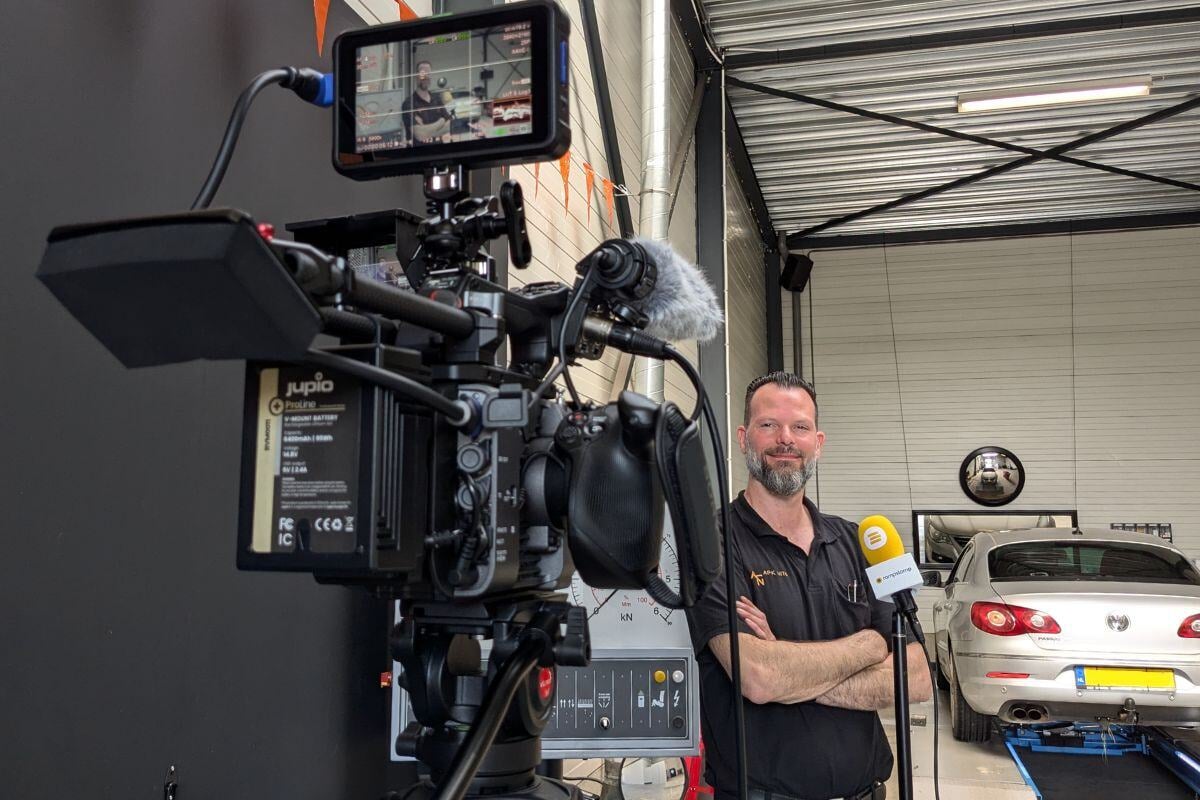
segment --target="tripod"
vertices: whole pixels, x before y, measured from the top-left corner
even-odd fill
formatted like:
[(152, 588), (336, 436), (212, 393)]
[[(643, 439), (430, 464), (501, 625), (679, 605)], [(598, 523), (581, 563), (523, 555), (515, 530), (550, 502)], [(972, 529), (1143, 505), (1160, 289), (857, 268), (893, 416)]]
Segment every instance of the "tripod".
[[(414, 604), (392, 632), (392, 656), (403, 665), (402, 685), (409, 693), (416, 719), (394, 743), (397, 755), (414, 757), (431, 769), (429, 777), (401, 793), (389, 795), (392, 800), (423, 800), (437, 796), (443, 800), (485, 797), (491, 800), (577, 800), (577, 787), (535, 773), (541, 759), (540, 734), (549, 719), (554, 699), (554, 664), (581, 666), (588, 664), (590, 649), (584, 610), (561, 601), (561, 595), (540, 595), (504, 602), (467, 605), (446, 603)], [(495, 640), (484, 673), (479, 637)]]

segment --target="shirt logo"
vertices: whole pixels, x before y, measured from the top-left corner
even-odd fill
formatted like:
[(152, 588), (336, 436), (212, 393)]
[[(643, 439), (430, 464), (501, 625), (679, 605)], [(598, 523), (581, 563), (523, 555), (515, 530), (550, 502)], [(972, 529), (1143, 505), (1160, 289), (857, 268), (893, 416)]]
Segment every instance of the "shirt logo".
[(789, 577), (789, 573), (785, 570), (765, 569), (760, 572), (750, 571), (749, 576), (752, 581), (758, 586), (766, 586), (766, 577)]

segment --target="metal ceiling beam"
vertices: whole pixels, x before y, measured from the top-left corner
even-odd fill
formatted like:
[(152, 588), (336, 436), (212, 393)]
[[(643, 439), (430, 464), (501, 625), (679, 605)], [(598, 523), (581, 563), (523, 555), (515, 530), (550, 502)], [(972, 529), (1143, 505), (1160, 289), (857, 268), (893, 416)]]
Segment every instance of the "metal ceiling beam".
[(906, 127), (947, 137), (1040, 157), (1119, 175), (1200, 192), (1200, 185), (1133, 170), (1112, 166), (1061, 154), (1056, 154), (977, 135), (970, 134), (885, 113), (868, 110), (815, 97), (742, 80), (729, 76), (726, 84), (764, 94)]
[(900, 207), (1041, 161), (1058, 154), (1089, 145), (1185, 112), (1200, 105), (1200, 94), (1189, 99), (1160, 110), (1056, 146), (1037, 155), (1031, 155), (986, 169), (941, 185), (930, 187), (866, 209), (826, 221), (789, 236), (788, 241), (805, 239), (825, 230)]
[(1001, 225), (988, 225), (941, 229), (903, 231), (891, 233), (854, 234), (842, 236), (788, 237), (788, 245), (791, 250), (819, 251), (837, 249), (984, 239), (1022, 237), (1044, 235), (1129, 230), (1200, 225), (1200, 210), (1192, 211), (1067, 220)]
[(1128, 14), (1097, 16), (1070, 20), (995, 26), (966, 30), (832, 44), (822, 46), (726, 55), (724, 65), (730, 70), (776, 66), (811, 61), (855, 57), (1053, 36), (1200, 21), (1200, 7)]
[(707, 23), (701, 16), (703, 12), (697, 4), (702, 0), (670, 0), (671, 12), (680, 25), (682, 33), (690, 51), (698, 71), (707, 71), (720, 67), (720, 62), (707, 29)]

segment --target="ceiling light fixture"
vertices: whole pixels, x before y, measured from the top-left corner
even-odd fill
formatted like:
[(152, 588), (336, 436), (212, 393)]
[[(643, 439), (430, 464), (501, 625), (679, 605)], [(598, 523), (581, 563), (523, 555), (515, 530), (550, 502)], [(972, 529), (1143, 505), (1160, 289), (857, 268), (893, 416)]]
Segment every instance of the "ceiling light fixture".
[(957, 99), (959, 113), (1014, 109), (1066, 103), (1108, 100), (1149, 95), (1152, 80), (1150, 76), (1133, 77), (1028, 86), (998, 90), (960, 93)]

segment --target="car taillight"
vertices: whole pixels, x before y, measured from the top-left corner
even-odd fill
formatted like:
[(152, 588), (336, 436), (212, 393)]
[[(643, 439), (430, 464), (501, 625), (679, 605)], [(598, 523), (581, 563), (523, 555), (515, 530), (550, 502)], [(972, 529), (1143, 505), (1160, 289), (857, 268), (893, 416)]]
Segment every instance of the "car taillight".
[(1184, 638), (1193, 638), (1200, 639), (1200, 614), (1195, 614), (1184, 619), (1178, 630), (1178, 636)]
[[(987, 602), (975, 602), (971, 609), (971, 621), (975, 627), (987, 633), (1002, 636), (1013, 636), (1027, 633), (1048, 634), (1061, 633), (1061, 627), (1050, 615), (1043, 612), (1018, 606)], [(1200, 639), (1200, 631), (1195, 635)]]

